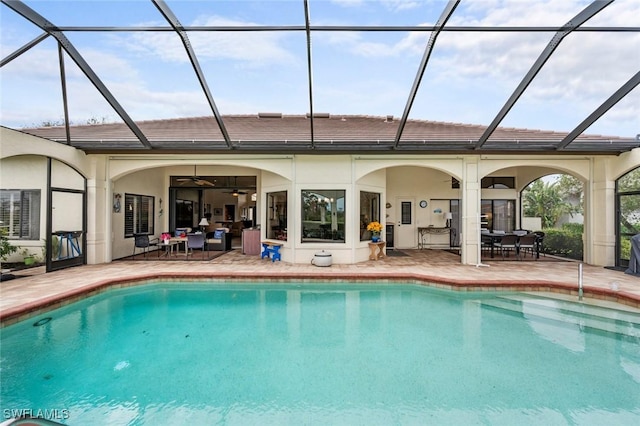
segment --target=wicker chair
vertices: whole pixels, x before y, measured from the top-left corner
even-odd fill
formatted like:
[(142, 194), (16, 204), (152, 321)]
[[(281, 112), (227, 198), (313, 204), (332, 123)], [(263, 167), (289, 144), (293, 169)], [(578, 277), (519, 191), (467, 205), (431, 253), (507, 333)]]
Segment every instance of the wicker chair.
[[(148, 234), (144, 234), (136, 233), (134, 236), (134, 241), (133, 258), (136, 254), (136, 249), (142, 249), (145, 259), (148, 253), (152, 247), (157, 247), (159, 244), (159, 238), (150, 238)], [(156, 250), (159, 257), (160, 250)]]
[(505, 254), (508, 254), (511, 250), (519, 258), (517, 245), (518, 237), (517, 235), (505, 235), (501, 237), (500, 241), (494, 243), (494, 247), (501, 251), (503, 259), (505, 258)]
[(526, 257), (527, 252), (530, 252), (533, 258), (535, 256), (537, 244), (537, 238), (538, 238), (536, 234), (530, 233), (519, 238), (518, 245), (519, 252), (521, 257)]

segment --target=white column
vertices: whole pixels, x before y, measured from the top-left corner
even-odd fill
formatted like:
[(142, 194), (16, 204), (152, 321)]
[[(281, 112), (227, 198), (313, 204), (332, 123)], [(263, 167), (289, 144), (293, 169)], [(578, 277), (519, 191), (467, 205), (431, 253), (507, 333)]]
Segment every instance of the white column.
[(462, 253), (461, 261), (463, 264), (476, 265), (480, 263), (480, 242), (479, 238), (481, 189), (478, 164), (480, 159), (476, 156), (473, 157), (464, 158), (462, 190), (462, 237), (461, 241)]

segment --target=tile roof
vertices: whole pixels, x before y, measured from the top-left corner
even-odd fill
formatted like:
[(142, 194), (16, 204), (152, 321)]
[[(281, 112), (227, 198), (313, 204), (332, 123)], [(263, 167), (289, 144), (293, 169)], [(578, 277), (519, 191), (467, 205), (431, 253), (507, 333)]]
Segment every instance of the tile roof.
[[(582, 134), (560, 151), (556, 148), (565, 139), (566, 133), (551, 131), (498, 127), (483, 146), (476, 150), (476, 144), (485, 130), (485, 126), (467, 124), (418, 120), (408, 120), (397, 145), (395, 140), (400, 124), (399, 118), (355, 115), (314, 114), (313, 120), (308, 115), (284, 115), (277, 113), (262, 113), (255, 115), (223, 115), (222, 120), (230, 138), (229, 146), (214, 117), (210, 116), (144, 121), (136, 123), (151, 145), (151, 151), (196, 151), (200, 152), (230, 150), (270, 152), (308, 152), (312, 150), (322, 151), (352, 152), (383, 151), (427, 153), (432, 152), (492, 152), (515, 153), (535, 152), (558, 153), (558, 152), (607, 154), (624, 152), (640, 146), (640, 139)], [(105, 124), (70, 126), (70, 144), (87, 152), (149, 151), (123, 122)], [(65, 126), (21, 129), (26, 133), (63, 143), (67, 140)], [(313, 121), (313, 142), (311, 135)]]

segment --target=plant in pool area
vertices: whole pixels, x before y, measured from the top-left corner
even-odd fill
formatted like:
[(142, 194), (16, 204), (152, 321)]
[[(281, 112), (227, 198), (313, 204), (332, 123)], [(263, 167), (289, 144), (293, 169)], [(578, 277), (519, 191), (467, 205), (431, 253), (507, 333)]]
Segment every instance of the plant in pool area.
[(5, 261), (8, 256), (17, 251), (17, 247), (10, 244), (6, 236), (7, 232), (5, 228), (0, 228), (0, 260)]
[(372, 234), (372, 235), (377, 236), (379, 236), (382, 230), (382, 226), (379, 222), (375, 221), (371, 222), (367, 225), (367, 230), (373, 233)]
[(29, 251), (28, 248), (24, 247), (20, 252), (20, 253), (23, 257), (24, 264), (27, 265), (32, 265), (36, 263), (36, 256)]
[(380, 232), (382, 232), (382, 224), (379, 222), (377, 222), (373, 221), (375, 222), (370, 222), (367, 226), (367, 231), (371, 231), (371, 241), (375, 242), (376, 243), (381, 240), (380, 239)]

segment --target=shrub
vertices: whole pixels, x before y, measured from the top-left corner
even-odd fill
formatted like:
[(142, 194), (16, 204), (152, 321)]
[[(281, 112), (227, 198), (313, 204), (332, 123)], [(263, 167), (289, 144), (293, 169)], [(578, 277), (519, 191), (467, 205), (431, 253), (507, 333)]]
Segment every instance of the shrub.
[(17, 247), (10, 244), (6, 236), (7, 233), (5, 229), (0, 228), (0, 260), (5, 261), (8, 256), (17, 251)]
[(582, 224), (565, 224), (562, 229), (551, 228), (542, 230), (545, 232), (544, 243), (544, 251), (549, 254), (567, 257), (572, 259), (579, 260), (583, 260), (583, 253)]
[(562, 225), (562, 229), (570, 233), (578, 235), (582, 235), (584, 232), (584, 225), (581, 223), (565, 223)]

